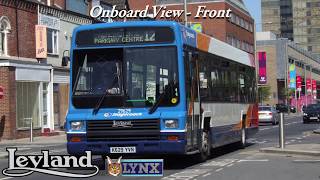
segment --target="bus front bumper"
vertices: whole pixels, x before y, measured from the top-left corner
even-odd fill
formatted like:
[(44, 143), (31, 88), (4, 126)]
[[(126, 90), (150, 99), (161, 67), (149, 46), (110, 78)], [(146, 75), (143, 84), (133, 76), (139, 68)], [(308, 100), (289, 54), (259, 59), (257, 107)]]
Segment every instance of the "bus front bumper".
[(142, 140), (134, 141), (115, 141), (117, 142), (109, 141), (97, 141), (91, 142), (86, 140), (85, 136), (83, 136), (79, 139), (83, 139), (79, 142), (70, 142), (72, 135), (68, 135), (67, 149), (69, 154), (74, 155), (81, 155), (85, 154), (85, 151), (91, 151), (93, 155), (103, 155), (110, 154), (110, 147), (135, 147), (137, 152), (132, 154), (186, 154), (186, 140), (174, 140), (176, 141), (170, 140), (150, 140), (146, 141)]

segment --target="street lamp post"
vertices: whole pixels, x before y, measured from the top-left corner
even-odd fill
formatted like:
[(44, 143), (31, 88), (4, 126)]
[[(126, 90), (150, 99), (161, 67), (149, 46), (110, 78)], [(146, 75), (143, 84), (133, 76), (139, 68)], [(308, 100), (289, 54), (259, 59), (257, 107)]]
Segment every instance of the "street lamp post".
[(188, 19), (187, 14), (187, 0), (184, 0), (184, 18), (186, 28), (188, 25), (187, 23), (188, 23), (187, 17)]

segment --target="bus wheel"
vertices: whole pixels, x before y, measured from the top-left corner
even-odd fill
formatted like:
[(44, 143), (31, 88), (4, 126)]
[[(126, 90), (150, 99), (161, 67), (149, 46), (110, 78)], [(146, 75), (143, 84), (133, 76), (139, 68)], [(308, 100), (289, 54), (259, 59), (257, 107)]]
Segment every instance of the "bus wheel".
[(203, 162), (207, 160), (211, 153), (211, 144), (209, 136), (209, 133), (205, 131), (203, 131), (202, 134), (202, 138), (201, 142), (200, 153), (196, 155), (198, 156), (196, 157), (198, 161)]
[(242, 128), (241, 131), (241, 135), (240, 148), (244, 149), (245, 148), (247, 144), (246, 140), (247, 136), (246, 138), (246, 132), (245, 128)]

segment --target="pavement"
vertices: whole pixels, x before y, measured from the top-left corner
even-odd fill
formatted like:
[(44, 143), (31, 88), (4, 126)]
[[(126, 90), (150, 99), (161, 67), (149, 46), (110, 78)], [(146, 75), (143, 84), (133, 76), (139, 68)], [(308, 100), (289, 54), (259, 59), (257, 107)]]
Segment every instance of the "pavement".
[(17, 147), (18, 149), (21, 153), (26, 152), (30, 152), (31, 154), (37, 150), (38, 149), (44, 148), (49, 149), (54, 149), (57, 147), (65, 146), (66, 140), (66, 134), (61, 134), (63, 135), (49, 136), (43, 136), (35, 137), (33, 138), (33, 142), (30, 142), (30, 138), (17, 139), (13, 140), (4, 140), (0, 141), (0, 159), (7, 158), (8, 154), (6, 150), (7, 147)]

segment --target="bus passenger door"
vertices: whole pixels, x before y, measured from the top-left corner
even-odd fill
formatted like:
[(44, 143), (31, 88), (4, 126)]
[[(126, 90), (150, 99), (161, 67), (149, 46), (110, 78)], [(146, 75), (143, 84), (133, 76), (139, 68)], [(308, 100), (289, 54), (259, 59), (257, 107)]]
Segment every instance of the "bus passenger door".
[(185, 51), (184, 55), (185, 57), (185, 72), (186, 84), (187, 114), (187, 147), (188, 151), (193, 151), (198, 149), (198, 137), (199, 137), (198, 133), (201, 126), (200, 100), (199, 93), (199, 84), (198, 67), (196, 59), (196, 56), (191, 52)]

